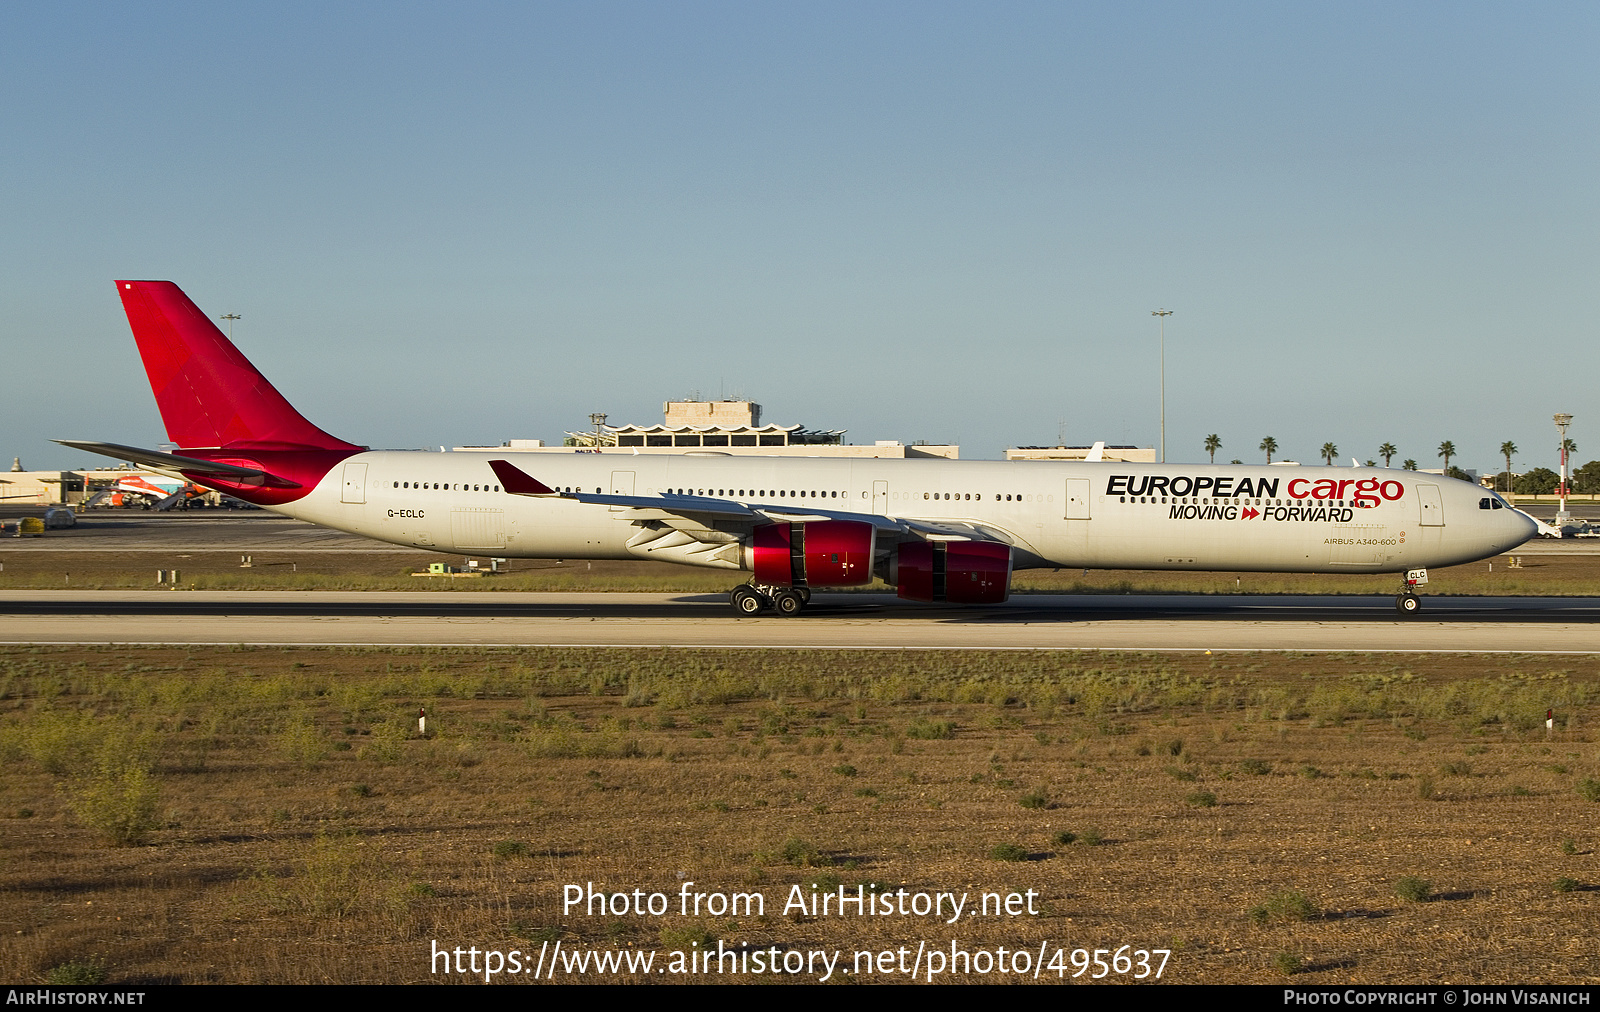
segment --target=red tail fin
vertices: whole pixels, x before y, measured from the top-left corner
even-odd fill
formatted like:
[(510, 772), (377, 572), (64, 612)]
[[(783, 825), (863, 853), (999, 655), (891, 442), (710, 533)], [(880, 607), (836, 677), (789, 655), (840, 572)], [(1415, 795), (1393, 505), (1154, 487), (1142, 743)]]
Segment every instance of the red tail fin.
[(162, 281), (116, 281), (118, 289), (170, 439), (182, 448), (303, 449), (358, 451), (363, 449), (327, 434), (298, 413), (176, 285)]

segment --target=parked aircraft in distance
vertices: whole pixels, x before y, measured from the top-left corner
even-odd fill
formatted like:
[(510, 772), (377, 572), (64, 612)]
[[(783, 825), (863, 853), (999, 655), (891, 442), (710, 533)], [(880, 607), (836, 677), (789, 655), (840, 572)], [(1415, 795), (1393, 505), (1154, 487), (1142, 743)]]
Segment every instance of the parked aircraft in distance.
[(171, 510), (204, 493), (194, 485), (181, 479), (136, 474), (120, 478), (111, 485), (100, 490), (82, 503), (82, 508), (87, 509), (98, 506), (117, 507), (139, 506), (144, 509)]
[(1416, 613), (1427, 568), (1471, 562), (1508, 551), (1534, 536), (1534, 525), (1495, 494), (1461, 481), (1392, 469), (1135, 464), (1120, 462), (1017, 462), (680, 455), (529, 454), (372, 450), (327, 434), (297, 412), (178, 287), (168, 281), (116, 282), (175, 453), (86, 441), (59, 442), (171, 473), (285, 515), (388, 542), (443, 552), (522, 558), (661, 560), (752, 575), (730, 591), (730, 602), (740, 615), (800, 613), (813, 589), (863, 586), (878, 576), (911, 601), (987, 604), (1005, 601), (1015, 569), (1088, 568), (1330, 573), (1406, 573), (1395, 605), (1404, 614)]

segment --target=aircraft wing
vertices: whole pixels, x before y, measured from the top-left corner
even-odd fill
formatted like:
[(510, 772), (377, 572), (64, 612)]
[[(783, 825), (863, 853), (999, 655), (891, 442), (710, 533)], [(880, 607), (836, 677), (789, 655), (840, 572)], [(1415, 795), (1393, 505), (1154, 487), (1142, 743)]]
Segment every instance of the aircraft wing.
[(730, 500), (707, 497), (680, 495), (642, 496), (578, 493), (559, 493), (556, 497), (591, 504), (626, 507), (630, 510), (663, 511), (678, 514), (696, 514), (735, 519), (757, 519), (755, 511), (751, 508)]
[(940, 541), (990, 541), (1011, 545), (1015, 544), (1014, 539), (1001, 530), (986, 525), (957, 521), (934, 521), (909, 519), (903, 522), (907, 529), (929, 540)]
[(905, 533), (909, 528), (901, 522), (886, 516), (766, 503), (743, 503), (720, 497), (667, 494), (648, 496), (594, 493), (560, 493), (505, 460), (493, 460), (488, 463), (506, 491), (512, 494), (567, 499), (588, 504), (622, 507), (616, 515), (618, 519), (633, 521), (662, 519), (666, 516), (678, 516), (692, 519), (728, 522), (806, 522), (837, 519), (871, 523), (881, 530)]
[(298, 484), (257, 469), (215, 462), (158, 451), (117, 444), (92, 441), (53, 440), (59, 444), (151, 467), (196, 474), (211, 475), (236, 484), (263, 484), (281, 488), (299, 488)]

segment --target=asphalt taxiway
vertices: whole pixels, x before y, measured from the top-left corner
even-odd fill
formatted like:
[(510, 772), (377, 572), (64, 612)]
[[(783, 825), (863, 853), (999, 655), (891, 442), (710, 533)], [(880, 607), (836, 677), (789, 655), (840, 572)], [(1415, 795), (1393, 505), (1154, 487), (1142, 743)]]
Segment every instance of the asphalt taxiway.
[(1600, 652), (1600, 598), (1427, 597), (1420, 617), (1397, 617), (1391, 597), (1355, 596), (1156, 595), (1017, 595), (1001, 606), (963, 608), (916, 605), (878, 594), (819, 594), (800, 617), (737, 618), (722, 595), (616, 593), (396, 592), (30, 591), (0, 591), (0, 644), (163, 644), (718, 647), (755, 648), (1249, 650), (1501, 652)]

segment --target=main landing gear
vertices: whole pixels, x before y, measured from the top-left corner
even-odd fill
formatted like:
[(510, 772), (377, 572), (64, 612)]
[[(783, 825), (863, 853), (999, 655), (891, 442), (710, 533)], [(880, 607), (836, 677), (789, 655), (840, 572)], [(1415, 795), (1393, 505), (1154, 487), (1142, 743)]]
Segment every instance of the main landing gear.
[(810, 590), (804, 587), (760, 587), (744, 583), (730, 592), (729, 602), (739, 617), (749, 617), (757, 615), (769, 608), (777, 615), (787, 617), (799, 614), (810, 600)]

